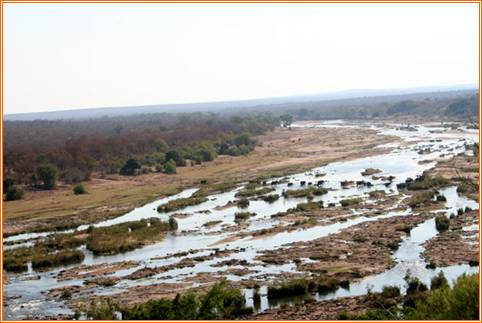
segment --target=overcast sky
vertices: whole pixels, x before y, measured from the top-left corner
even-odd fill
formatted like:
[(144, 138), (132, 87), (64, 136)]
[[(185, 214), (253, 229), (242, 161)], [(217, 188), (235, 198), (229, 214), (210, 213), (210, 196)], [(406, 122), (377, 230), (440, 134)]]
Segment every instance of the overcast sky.
[(80, 108), (227, 100), (314, 93), (350, 89), (376, 89), (478, 83), (478, 4), (188, 4), (5, 4), (4, 45), (5, 113), (15, 113)]

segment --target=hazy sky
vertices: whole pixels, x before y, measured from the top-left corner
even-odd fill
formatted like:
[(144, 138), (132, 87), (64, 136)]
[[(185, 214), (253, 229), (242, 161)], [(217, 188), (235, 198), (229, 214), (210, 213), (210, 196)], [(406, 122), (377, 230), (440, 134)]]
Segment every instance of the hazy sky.
[(14, 113), (79, 108), (225, 100), (313, 93), (348, 89), (389, 88), (478, 83), (478, 4), (195, 4), (5, 4), (4, 74), (5, 82), (5, 113)]

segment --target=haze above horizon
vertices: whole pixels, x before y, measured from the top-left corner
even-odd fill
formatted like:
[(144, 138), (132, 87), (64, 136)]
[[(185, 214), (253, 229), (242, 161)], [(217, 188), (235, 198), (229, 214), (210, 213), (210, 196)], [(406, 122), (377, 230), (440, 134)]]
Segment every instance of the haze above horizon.
[(478, 83), (478, 4), (360, 4), (347, 6), (343, 4), (206, 4), (198, 5), (174, 4), (5, 4), (4, 44), (5, 114), (88, 108), (240, 100), (298, 95), (354, 89), (391, 89)]

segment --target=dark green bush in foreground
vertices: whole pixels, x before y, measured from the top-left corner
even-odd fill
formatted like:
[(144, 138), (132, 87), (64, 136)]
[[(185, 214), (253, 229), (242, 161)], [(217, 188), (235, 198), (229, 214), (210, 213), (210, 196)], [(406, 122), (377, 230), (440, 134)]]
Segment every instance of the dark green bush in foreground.
[[(232, 288), (228, 287), (226, 281), (214, 285), (207, 293), (200, 295), (189, 293), (182, 295), (178, 294), (174, 300), (163, 299), (159, 300), (152, 300), (136, 306), (131, 309), (121, 309), (122, 318), (126, 320), (207, 320), (232, 319), (244, 314), (248, 314), (252, 312), (252, 308), (245, 307), (245, 300), (244, 296), (239, 289)], [(91, 318), (96, 319), (96, 317)]]
[(460, 276), (454, 283), (452, 289), (448, 284), (443, 274), (439, 274), (433, 278), (431, 283), (432, 289), (427, 291), (420, 290), (416, 291), (417, 296), (412, 305), (396, 306), (381, 309), (371, 310), (364, 314), (359, 316), (347, 316), (345, 312), (342, 318), (357, 320), (458, 320), (478, 320), (479, 304), (479, 289), (478, 274)]

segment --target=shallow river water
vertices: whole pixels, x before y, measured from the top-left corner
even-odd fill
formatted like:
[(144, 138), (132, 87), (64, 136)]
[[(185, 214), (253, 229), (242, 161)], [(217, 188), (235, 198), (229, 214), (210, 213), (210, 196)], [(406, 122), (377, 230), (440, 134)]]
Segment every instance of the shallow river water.
[[(138, 267), (113, 273), (112, 276), (123, 276), (144, 267), (154, 267), (176, 263), (180, 258), (155, 259), (172, 254), (192, 250), (199, 250), (186, 257), (208, 255), (216, 248), (238, 251), (221, 260), (245, 259), (254, 265), (248, 268), (257, 270), (256, 275), (289, 272), (296, 272), (296, 264), (274, 265), (267, 266), (254, 259), (259, 252), (278, 248), (286, 244), (303, 241), (308, 241), (332, 234), (360, 223), (396, 216), (411, 216), (411, 209), (389, 211), (379, 215), (367, 217), (361, 212), (347, 221), (317, 226), (302, 230), (286, 231), (261, 239), (253, 239), (249, 236), (229, 242), (221, 242), (236, 233), (271, 228), (279, 224), (278, 220), (270, 215), (288, 210), (307, 199), (280, 199), (270, 204), (261, 200), (251, 201), (249, 207), (242, 210), (257, 213), (249, 220), (247, 228), (232, 232), (222, 230), (223, 226), (234, 225), (234, 214), (240, 210), (236, 207), (221, 209), (215, 208), (235, 200), (235, 195), (243, 186), (228, 192), (211, 195), (205, 203), (177, 211), (191, 215), (185, 218), (178, 218), (179, 229), (177, 234), (170, 234), (161, 242), (143, 247), (127, 253), (109, 256), (95, 256), (83, 247), (85, 258), (83, 264), (90, 265), (132, 260), (141, 262)], [(370, 191), (383, 190), (389, 194), (398, 194), (396, 184), (417, 176), (436, 165), (434, 159), (446, 159), (466, 151), (465, 145), (478, 141), (478, 134), (470, 131), (454, 131), (439, 127), (415, 126), (415, 130), (403, 130), (397, 125), (368, 126), (382, 134), (400, 137), (402, 141), (380, 147), (391, 149), (389, 152), (375, 156), (331, 163), (304, 173), (287, 176), (283, 182), (272, 186), (279, 195), (287, 188), (287, 182), (294, 183), (288, 189), (299, 189), (302, 181), (315, 183), (320, 179), (324, 180), (323, 187), (329, 189), (329, 193), (314, 199), (323, 201), (325, 206), (331, 203), (338, 205), (340, 200), (349, 197), (361, 197), (367, 199)], [(367, 277), (358, 282), (352, 283), (348, 289), (339, 288), (335, 293), (310, 295), (318, 300), (366, 294), (368, 289), (380, 291), (383, 285), (398, 285), (404, 290), (404, 278), (408, 270), (427, 284), (436, 273), (442, 270), (450, 280), (464, 273), (478, 272), (478, 268), (461, 265), (427, 270), (425, 261), (421, 257), (423, 243), (437, 235), (433, 218), (413, 228), (392, 256), (396, 265), (383, 273)], [(30, 317), (63, 314), (72, 314), (71, 310), (61, 303), (47, 300), (45, 293), (50, 289), (70, 285), (82, 285), (83, 280), (58, 281), (55, 277), (58, 272), (79, 265), (75, 265), (44, 272), (35, 272), (29, 269), (28, 273), (9, 275), (10, 282), (4, 286), (6, 319), (24, 319)], [(216, 258), (198, 263), (193, 267), (172, 270), (140, 280), (122, 280), (113, 287), (99, 287), (93, 291), (98, 295), (107, 295), (121, 292), (130, 287), (163, 283), (180, 282), (199, 273), (216, 272), (230, 267), (212, 267), (221, 259)], [(192, 188), (175, 195), (149, 203), (126, 214), (94, 225), (99, 227), (152, 217), (168, 218), (172, 213), (160, 214), (156, 211), (157, 206), (177, 198), (190, 196), (198, 189)], [(458, 195), (454, 186), (439, 190), (447, 199), (446, 206), (442, 211), (450, 215), (460, 208), (468, 207), (478, 210), (478, 203)], [(374, 180), (360, 174), (365, 168), (376, 168), (383, 171), (376, 176), (395, 176), (390, 185), (383, 179)], [(42, 238), (54, 232), (20, 234), (4, 239), (5, 242)], [(349, 125), (342, 122), (318, 123), (295, 125), (295, 127), (356, 127), (360, 125)], [(261, 305), (255, 310), (262, 311), (271, 307), (279, 306), (281, 302), (269, 302), (266, 296), (266, 286), (261, 288)], [(374, 186), (342, 188), (340, 182), (346, 180), (369, 180)], [(249, 278), (249, 274), (244, 276), (226, 275), (229, 280), (236, 281)], [(246, 289), (245, 293), (248, 305), (252, 305), (252, 290)], [(217, 225), (207, 228), (202, 225), (210, 221), (222, 221)], [(297, 299), (288, 299), (283, 302), (293, 302)], [(76, 230), (83, 230), (88, 226), (81, 226)], [(422, 155), (418, 152), (422, 150), (427, 150)], [(316, 174), (325, 174), (322, 178)]]

